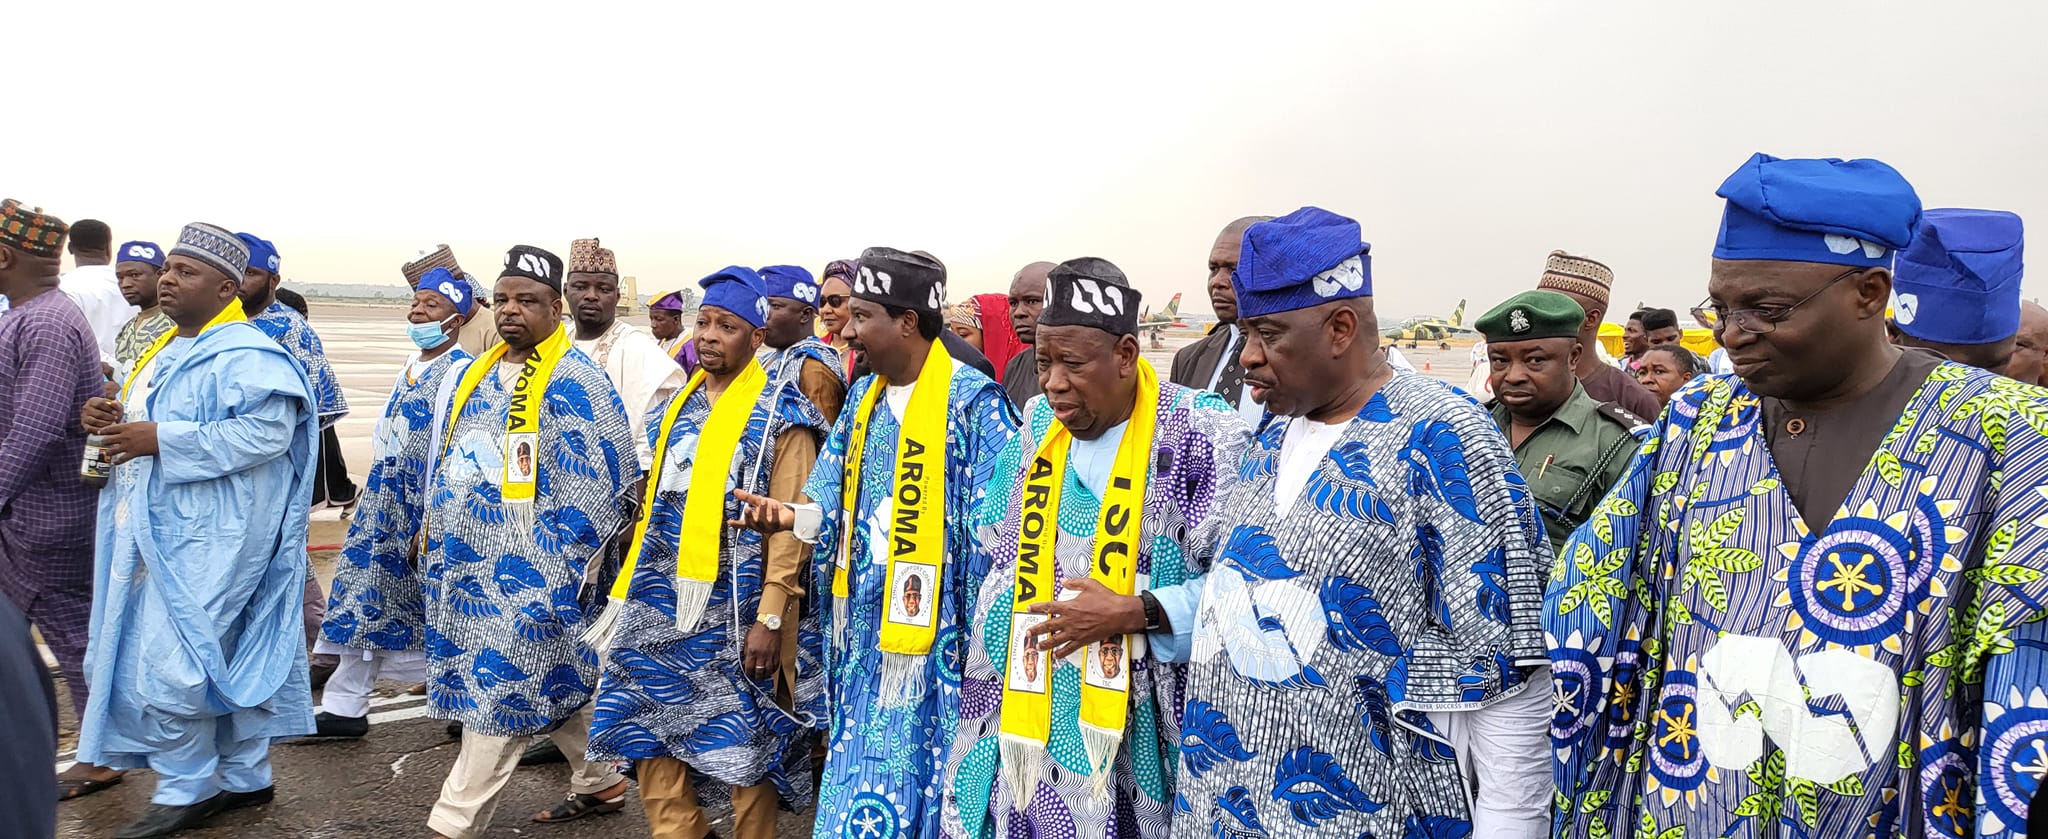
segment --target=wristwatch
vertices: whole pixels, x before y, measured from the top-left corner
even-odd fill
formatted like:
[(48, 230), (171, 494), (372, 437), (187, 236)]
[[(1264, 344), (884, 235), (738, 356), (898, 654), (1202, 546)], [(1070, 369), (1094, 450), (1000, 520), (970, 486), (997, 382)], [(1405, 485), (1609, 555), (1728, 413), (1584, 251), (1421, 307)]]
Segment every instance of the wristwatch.
[(1149, 591), (1143, 591), (1138, 595), (1141, 602), (1145, 624), (1145, 631), (1150, 632), (1156, 632), (1162, 627), (1162, 607), (1154, 595)]
[(782, 627), (783, 622), (780, 614), (769, 613), (759, 614), (757, 621), (772, 631), (779, 631)]

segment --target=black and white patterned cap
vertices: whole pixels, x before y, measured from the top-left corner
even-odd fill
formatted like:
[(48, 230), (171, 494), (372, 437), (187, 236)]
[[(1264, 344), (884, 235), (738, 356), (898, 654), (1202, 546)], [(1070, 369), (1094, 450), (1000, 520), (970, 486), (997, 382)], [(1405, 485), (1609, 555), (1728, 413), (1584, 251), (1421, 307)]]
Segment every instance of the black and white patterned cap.
[(889, 306), (934, 314), (942, 314), (946, 301), (946, 268), (936, 258), (922, 252), (907, 252), (885, 247), (870, 247), (862, 253), (851, 289), (853, 297)]
[(1116, 335), (1136, 335), (1138, 325), (1140, 293), (1129, 286), (1126, 275), (1112, 263), (1096, 257), (1084, 257), (1060, 263), (1048, 274), (1048, 293), (1039, 325), (1044, 326), (1076, 325), (1092, 327)]
[(515, 276), (534, 280), (548, 286), (557, 292), (561, 292), (564, 270), (561, 258), (542, 248), (524, 245), (516, 245), (507, 252), (500, 277)]

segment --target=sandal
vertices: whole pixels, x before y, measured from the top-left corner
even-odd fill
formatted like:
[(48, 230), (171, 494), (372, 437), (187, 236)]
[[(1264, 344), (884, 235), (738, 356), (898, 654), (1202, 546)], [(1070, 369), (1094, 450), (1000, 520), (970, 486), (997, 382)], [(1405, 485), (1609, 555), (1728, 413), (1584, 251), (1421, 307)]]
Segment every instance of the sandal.
[(96, 779), (88, 777), (58, 778), (58, 802), (68, 801), (94, 794), (121, 784), (124, 779), (124, 775), (116, 775), (110, 778)]
[(561, 804), (533, 816), (533, 822), (549, 824), (567, 822), (593, 815), (600, 815), (618, 812), (624, 807), (628, 785), (624, 781), (604, 793), (616, 793), (607, 798), (603, 793), (596, 795), (569, 793)]

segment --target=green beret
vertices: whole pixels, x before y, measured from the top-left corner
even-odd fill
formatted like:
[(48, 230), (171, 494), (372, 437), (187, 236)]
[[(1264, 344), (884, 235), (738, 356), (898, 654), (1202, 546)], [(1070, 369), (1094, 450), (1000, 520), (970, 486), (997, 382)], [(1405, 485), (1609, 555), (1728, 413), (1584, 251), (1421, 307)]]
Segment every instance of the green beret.
[(1544, 290), (1524, 291), (1498, 305), (1477, 319), (1474, 326), (1488, 341), (1493, 343), (1578, 336), (1585, 316), (1582, 307), (1565, 294)]

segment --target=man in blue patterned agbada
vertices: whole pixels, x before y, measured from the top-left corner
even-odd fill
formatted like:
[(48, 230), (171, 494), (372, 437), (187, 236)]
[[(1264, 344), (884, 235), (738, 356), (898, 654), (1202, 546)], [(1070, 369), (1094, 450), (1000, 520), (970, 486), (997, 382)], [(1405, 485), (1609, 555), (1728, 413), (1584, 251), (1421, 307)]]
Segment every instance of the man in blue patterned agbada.
[(951, 357), (940, 341), (946, 282), (944, 266), (928, 254), (870, 247), (861, 258), (844, 335), (874, 371), (855, 384), (798, 505), (745, 493), (747, 527), (769, 531), (788, 529), (817, 546), (814, 591), (823, 593), (830, 730), (814, 835), (823, 839), (889, 839), (939, 836), (941, 769), (959, 721), (966, 634), (989, 562), (985, 547), (988, 530), (975, 515), (1002, 480), (996, 477), (997, 458), (1016, 430), (1015, 413), (1002, 388), (984, 374)]
[(1540, 837), (1546, 832), (1548, 679), (1539, 623), (1541, 583), (1551, 555), (1512, 454), (1484, 409), (1446, 385), (1393, 369), (1378, 351), (1368, 250), (1356, 221), (1308, 207), (1246, 229), (1233, 285), (1245, 333), (1245, 385), (1269, 411), (1234, 483), (1193, 540), (1209, 570), (1195, 617), (1172, 834), (1176, 837)]
[[(1894, 255), (1928, 233), (1917, 194), (1899, 173), (1877, 160), (1782, 159), (1756, 154), (1720, 186), (1726, 203), (1705, 302), (1694, 313), (1715, 328), (1736, 373), (1701, 378), (1677, 393), (1618, 487), (1568, 543), (1547, 591), (1545, 625), (1555, 677), (1555, 817), (1558, 836), (1651, 839), (1690, 837), (2020, 837), (2048, 762), (2048, 630), (2042, 606), (2048, 588), (2048, 392), (1888, 342), (1885, 330)], [(1934, 319), (2017, 320), (1982, 297), (1904, 314)]]
[(462, 746), (427, 825), (447, 839), (473, 839), (488, 829), (497, 798), (531, 737), (544, 733), (559, 745), (571, 768), (569, 793), (560, 804), (533, 817), (545, 823), (620, 810), (628, 785), (608, 764), (584, 759), (591, 714), (588, 704), (598, 672), (597, 656), (581, 639), (594, 602), (603, 598), (589, 579), (623, 526), (640, 474), (624, 406), (602, 369), (574, 348), (561, 320), (562, 261), (550, 252), (524, 245), (512, 248), (494, 288), (493, 312), (504, 343), (489, 349), (465, 371), (451, 396), (438, 466), (429, 485), (427, 531), (421, 568), (427, 624), (423, 641), (429, 665), (428, 693), (433, 716), (463, 722)]
[(701, 364), (686, 386), (648, 417), (653, 463), (646, 519), (637, 527), (620, 584), (614, 585), (616, 620), (601, 621), (603, 666), (589, 747), (591, 759), (633, 761), (653, 839), (701, 839), (730, 810), (734, 839), (773, 839), (779, 807), (798, 812), (811, 804), (813, 719), (822, 712), (822, 673), (815, 644), (800, 643), (818, 632), (817, 610), (803, 608), (812, 550), (788, 533), (766, 536), (727, 524), (740, 510), (729, 489), (795, 497), (808, 477), (829, 423), (791, 377), (776, 379), (755, 360), (770, 320), (769, 289), (757, 273), (737, 265), (709, 276), (693, 332)]
[(369, 693), (379, 679), (409, 683), (425, 681), (425, 620), (418, 566), (428, 480), (435, 470), (454, 388), (473, 359), (459, 347), (456, 337), (475, 308), (471, 285), (440, 267), (423, 276), (408, 314), (408, 336), (419, 350), (402, 368), (373, 433), (373, 458), (360, 505), (352, 520), (332, 585), (321, 635), (313, 652), (337, 656), (337, 668), (323, 688), (317, 734), (324, 738), (358, 738), (368, 731)]

